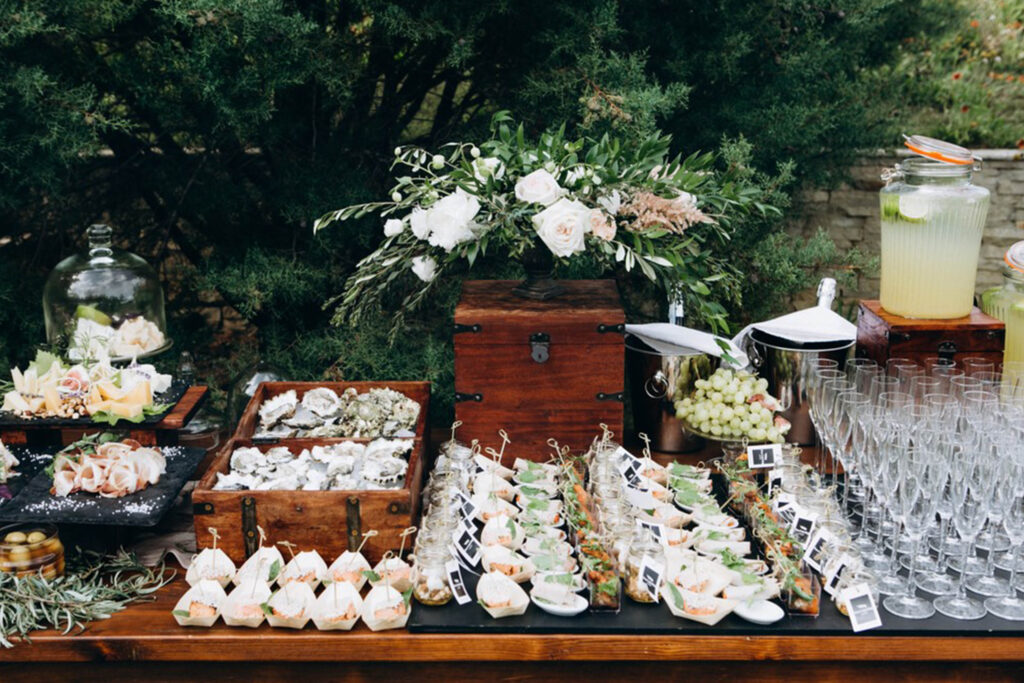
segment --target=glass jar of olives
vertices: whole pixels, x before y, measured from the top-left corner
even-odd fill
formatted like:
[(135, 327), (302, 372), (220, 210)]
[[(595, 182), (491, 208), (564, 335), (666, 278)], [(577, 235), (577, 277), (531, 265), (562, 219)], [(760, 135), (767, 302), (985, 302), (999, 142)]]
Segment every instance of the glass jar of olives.
[(0, 572), (12, 573), (20, 577), (38, 574), (47, 580), (63, 575), (65, 566), (64, 549), (55, 526), (46, 524), (21, 523), (0, 527)]

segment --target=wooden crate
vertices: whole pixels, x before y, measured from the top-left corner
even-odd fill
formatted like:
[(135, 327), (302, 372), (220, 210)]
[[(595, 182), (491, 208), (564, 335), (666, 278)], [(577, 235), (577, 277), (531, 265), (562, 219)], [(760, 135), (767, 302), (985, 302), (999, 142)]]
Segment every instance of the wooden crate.
[(857, 355), (884, 364), (890, 357), (907, 357), (922, 363), (940, 357), (949, 358), (956, 361), (968, 356), (984, 357), (998, 364), (1002, 361), (1005, 331), (1003, 322), (985, 314), (975, 307), (968, 317), (944, 320), (911, 319), (894, 315), (884, 310), (876, 299), (860, 301), (858, 320)]
[(623, 422), (624, 375), (624, 315), (615, 283), (609, 280), (561, 281), (567, 293), (545, 302), (521, 298), (511, 293), (517, 283), (510, 281), (466, 281), (455, 314), (455, 356), (456, 418), (464, 423), (459, 432), (460, 441), (480, 440), (483, 445), (501, 446), (497, 431), (504, 428), (512, 439), (505, 458), (547, 459), (553, 454), (547, 442), (550, 437), (575, 449), (585, 448), (599, 432), (601, 422), (620, 435)]
[[(217, 491), (212, 489), (218, 472), (228, 473), (230, 456), (235, 448), (254, 445), (264, 451), (277, 446), (287, 446), (296, 456), (305, 448), (348, 441), (366, 442), (362, 439), (300, 439), (282, 440), (274, 444), (238, 439), (229, 440), (197, 485), (192, 495), (196, 537), (199, 548), (212, 547), (212, 537), (208, 529), (215, 528), (220, 536), (218, 545), (237, 563), (241, 563), (257, 549), (258, 541), (257, 526), (263, 527), (270, 544), (286, 540), (296, 544), (297, 550), (317, 550), (329, 565), (344, 550), (355, 550), (361, 542), (363, 532), (374, 529), (380, 534), (369, 540), (362, 550), (370, 563), (375, 564), (387, 550), (398, 551), (401, 544), (400, 533), (414, 522), (418, 516), (426, 450), (425, 440), (417, 436), (411, 453), (404, 489), (378, 491)], [(410, 550), (412, 538), (404, 546)]]
[[(421, 381), (392, 381), (388, 382), (374, 381), (332, 382), (265, 382), (260, 384), (248, 403), (239, 421), (234, 436), (239, 439), (248, 439), (253, 437), (259, 424), (259, 408), (265, 400), (294, 389), (300, 402), (306, 391), (316, 388), (323, 387), (331, 389), (340, 395), (345, 389), (354, 388), (361, 393), (377, 388), (389, 388), (404, 394), (418, 403), (421, 408), (415, 429), (416, 438), (424, 438), (427, 430), (430, 394), (430, 383)], [(367, 441), (372, 439), (362, 438), (355, 441)]]

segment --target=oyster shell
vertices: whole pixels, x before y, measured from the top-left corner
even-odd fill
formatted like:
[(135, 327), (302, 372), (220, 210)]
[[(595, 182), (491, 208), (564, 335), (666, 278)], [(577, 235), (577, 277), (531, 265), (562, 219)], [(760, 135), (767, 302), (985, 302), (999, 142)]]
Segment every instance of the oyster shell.
[(316, 415), (321, 418), (327, 418), (332, 417), (339, 413), (342, 406), (342, 402), (338, 395), (332, 390), (326, 387), (318, 387), (305, 393), (302, 400), (302, 406)]
[(266, 459), (268, 463), (276, 465), (293, 462), (294, 457), (288, 447), (282, 446), (277, 446), (266, 451)]
[(264, 401), (259, 410), (260, 420), (263, 425), (270, 426), (294, 414), (298, 403), (297, 394), (293, 389), (283, 393)]
[(251, 474), (255, 472), (259, 464), (265, 461), (265, 456), (258, 448), (252, 447), (244, 447), (233, 450), (230, 460), (230, 467), (235, 472), (243, 474)]
[(278, 439), (291, 438), (296, 435), (297, 430), (286, 425), (280, 424), (270, 429), (262, 428), (256, 431), (254, 435), (254, 439)]
[(295, 411), (293, 415), (283, 420), (285, 425), (301, 430), (308, 430), (317, 427), (322, 423), (322, 419), (316, 414), (304, 405), (300, 405)]

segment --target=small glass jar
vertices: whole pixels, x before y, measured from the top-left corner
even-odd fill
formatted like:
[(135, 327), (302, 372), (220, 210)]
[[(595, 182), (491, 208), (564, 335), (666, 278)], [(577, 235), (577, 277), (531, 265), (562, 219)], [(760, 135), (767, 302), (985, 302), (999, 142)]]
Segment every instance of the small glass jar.
[(650, 532), (644, 529), (638, 529), (635, 534), (626, 557), (625, 592), (634, 601), (642, 603), (652, 603), (657, 601), (655, 596), (649, 592), (642, 579), (642, 567), (646, 558), (649, 563), (659, 564), (664, 567), (664, 552), (662, 546), (656, 542)]
[(0, 528), (0, 572), (11, 573), (19, 577), (38, 575), (45, 579), (52, 579), (63, 575), (65, 567), (64, 549), (55, 526), (48, 524), (19, 523)]
[(1004, 282), (1002, 288), (995, 288), (984, 293), (982, 297), (982, 305), (985, 312), (1005, 322), (1005, 339), (1003, 365), (1003, 381), (1004, 397), (1009, 391), (1011, 396), (1020, 398), (1024, 384), (1024, 240), (1012, 245), (1005, 254), (1005, 265), (1003, 269)]
[(442, 546), (423, 547), (414, 557), (412, 577), (413, 583), (413, 594), (419, 603), (430, 606), (444, 605), (452, 599), (453, 595), (448, 579), (447, 571), (445, 565), (450, 556), (446, 548)]
[(155, 270), (139, 256), (112, 246), (112, 229), (105, 225), (92, 225), (87, 230), (89, 250), (63, 259), (49, 275), (44, 288), (43, 303), (47, 339), (49, 343), (66, 349), (71, 360), (99, 359), (105, 357), (120, 361), (146, 357), (166, 350), (171, 345), (167, 338), (163, 289)]
[(880, 298), (882, 307), (890, 313), (908, 318), (947, 319), (967, 316), (972, 309), (981, 240), (989, 204), (989, 190), (971, 183), (974, 160), (970, 150), (922, 136), (907, 137), (907, 147), (920, 156), (907, 159), (896, 168), (882, 175), (886, 184), (880, 192), (881, 218), (881, 269)]

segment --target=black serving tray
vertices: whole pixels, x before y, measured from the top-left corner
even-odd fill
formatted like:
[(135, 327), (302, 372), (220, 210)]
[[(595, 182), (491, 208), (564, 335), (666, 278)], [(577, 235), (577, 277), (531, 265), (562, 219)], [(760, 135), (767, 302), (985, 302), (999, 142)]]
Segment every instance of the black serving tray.
[(157, 483), (131, 495), (119, 498), (106, 498), (88, 492), (77, 492), (61, 499), (49, 493), (53, 480), (43, 470), (53, 456), (38, 459), (38, 467), (30, 481), (21, 466), (22, 475), (27, 481), (12, 499), (0, 502), (0, 521), (8, 523), (25, 522), (45, 522), (59, 524), (146, 527), (155, 526), (170, 509), (182, 489), (206, 454), (206, 449), (177, 446), (166, 446), (161, 449), (167, 461), (167, 470)]
[(9, 412), (0, 411), (0, 428), (33, 429), (100, 426), (118, 429), (140, 425), (152, 425), (160, 423), (166, 416), (183, 397), (191, 385), (184, 381), (174, 380), (166, 392), (154, 395), (154, 404), (171, 404), (168, 409), (158, 414), (146, 416), (141, 422), (134, 422), (124, 419), (118, 420), (116, 424), (100, 423), (94, 422), (91, 417), (69, 418), (46, 417), (42, 418), (23, 418)]
[[(748, 623), (732, 613), (713, 627), (675, 617), (664, 604), (640, 604), (623, 595), (620, 613), (585, 612), (575, 617), (559, 617), (548, 614), (531, 603), (523, 615), (494, 620), (475, 600), (477, 577), (463, 569), (463, 579), (474, 602), (459, 606), (454, 600), (443, 606), (431, 607), (416, 603), (406, 627), (412, 633), (575, 634), (628, 634), (754, 636), (760, 635), (853, 636), (849, 619), (841, 614), (827, 595), (823, 593), (819, 617), (787, 616), (775, 624), (764, 626)], [(939, 614), (925, 620), (909, 620), (896, 617), (879, 607), (883, 626), (862, 633), (866, 635), (920, 636), (1024, 636), (1024, 624), (1002, 620), (990, 615), (975, 621), (958, 621)], [(528, 594), (531, 586), (528, 582), (521, 585)]]
[[(475, 601), (478, 576), (462, 568), (463, 581), (474, 601), (460, 606), (454, 600), (442, 606), (432, 607), (417, 603), (406, 626), (410, 632), (422, 633), (609, 634), (712, 635), (749, 636), (764, 635), (801, 635), (822, 636), (853, 635), (849, 619), (840, 613), (831, 598), (822, 589), (819, 617), (789, 615), (772, 625), (751, 624), (732, 613), (713, 626), (675, 617), (665, 604), (640, 604), (621, 593), (621, 608), (619, 613), (586, 611), (574, 617), (558, 617), (543, 611), (531, 602), (523, 615), (494, 619)], [(870, 635), (929, 636), (1024, 636), (1024, 622), (1011, 622), (989, 615), (976, 621), (960, 621), (938, 614), (926, 620), (910, 620), (892, 616), (880, 603), (878, 607), (883, 626), (862, 633)], [(720, 503), (727, 498), (726, 485), (720, 474), (713, 474), (714, 492)], [(532, 585), (527, 581), (521, 586), (528, 594)]]
[(0, 484), (0, 510), (24, 489), (32, 479), (47, 466), (54, 456), (46, 453), (39, 453), (38, 450), (23, 446), (10, 446), (9, 450), (19, 461), (19, 465), (15, 469), (17, 476), (9, 477), (5, 484)]

